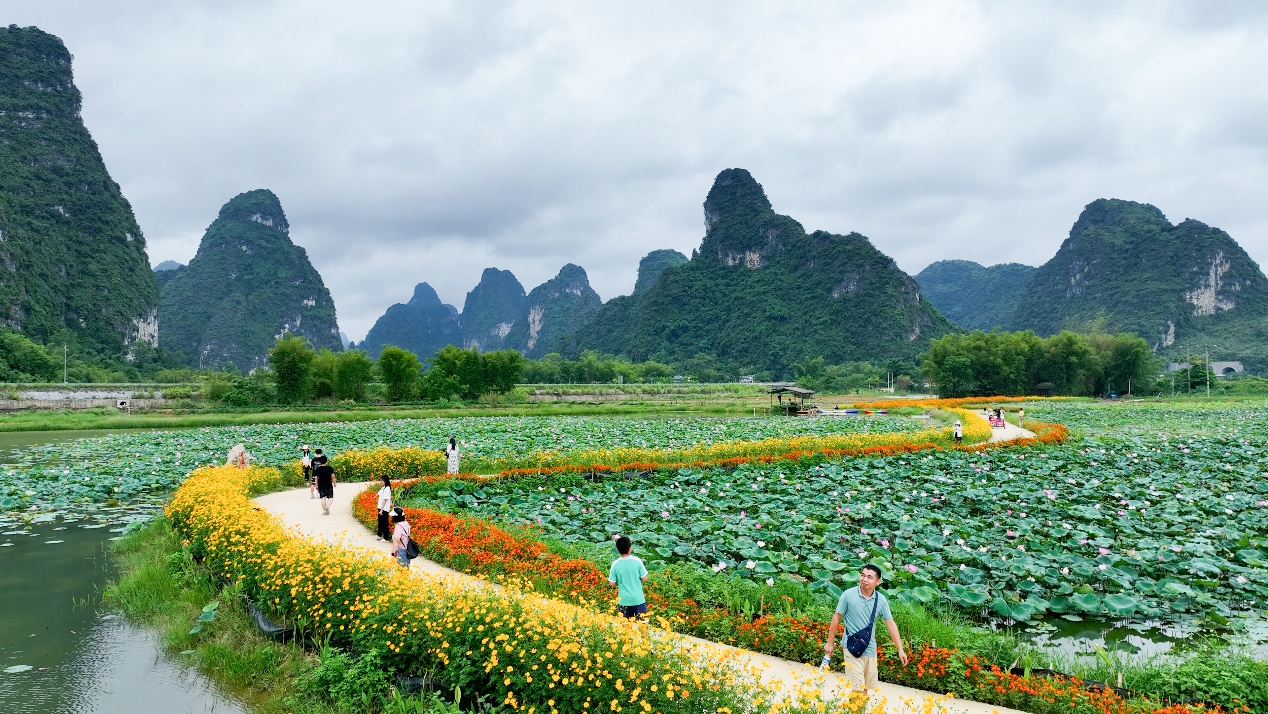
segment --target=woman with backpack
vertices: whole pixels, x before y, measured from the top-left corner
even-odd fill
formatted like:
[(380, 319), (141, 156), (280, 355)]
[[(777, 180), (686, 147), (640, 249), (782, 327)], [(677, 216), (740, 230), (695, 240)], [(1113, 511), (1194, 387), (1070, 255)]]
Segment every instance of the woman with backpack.
[(408, 569), (410, 564), (410, 558), (407, 552), (408, 545), (410, 541), (410, 527), (401, 507), (394, 507), (391, 519), (394, 524), (392, 543), (392, 553), (400, 567)]

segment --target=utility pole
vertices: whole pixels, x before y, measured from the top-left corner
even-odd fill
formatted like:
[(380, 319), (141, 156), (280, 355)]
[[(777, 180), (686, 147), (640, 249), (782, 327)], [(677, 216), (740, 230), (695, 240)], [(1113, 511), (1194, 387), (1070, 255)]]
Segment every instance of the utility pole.
[(67, 375), (67, 362), (68, 348), (66, 344), (64, 344), (63, 349), (64, 353), (63, 368), (63, 381), (64, 385), (68, 384)]
[(1189, 348), (1186, 346), (1186, 362), (1187, 366), (1186, 375), (1187, 396), (1191, 396), (1191, 372), (1193, 365), (1191, 359)]
[(1205, 365), (1206, 379), (1206, 389), (1208, 400), (1210, 397), (1210, 376), (1211, 374), (1209, 350), (1211, 345), (1206, 345), (1206, 361)]

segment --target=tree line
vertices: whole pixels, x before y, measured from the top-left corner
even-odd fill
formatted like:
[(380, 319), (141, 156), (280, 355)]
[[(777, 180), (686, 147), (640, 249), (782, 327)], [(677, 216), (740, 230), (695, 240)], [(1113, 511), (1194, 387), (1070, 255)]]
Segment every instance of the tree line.
[(951, 334), (931, 341), (929, 350), (922, 355), (921, 373), (942, 397), (988, 395), (1024, 395), (1041, 394), (1086, 396), (1133, 392), (1150, 393), (1156, 388), (1161, 362), (1142, 338), (1127, 333), (1082, 335), (1067, 331), (1043, 339), (1033, 332), (974, 331), (969, 333)]

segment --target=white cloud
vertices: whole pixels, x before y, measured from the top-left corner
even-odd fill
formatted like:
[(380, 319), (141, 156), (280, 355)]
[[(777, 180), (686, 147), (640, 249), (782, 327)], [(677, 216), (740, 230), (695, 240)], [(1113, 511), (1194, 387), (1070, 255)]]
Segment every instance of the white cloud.
[(1085, 204), (1101, 196), (1152, 202), (1177, 221), (1189, 216), (1225, 229), (1262, 263), (1268, 256), (1268, 223), (1260, 206), (1266, 168), (1268, 92), (1258, 74), (1268, 63), (1268, 23), (1258, 5), (1140, 2), (1119, 5), (974, 2), (886, 3), (602, 3), (214, 2), (89, 4), (51, 0), (6, 2), (10, 23), (36, 25), (63, 38), (73, 53), (87, 123), (146, 233), (152, 261), (189, 259), (220, 205), (241, 191), (267, 186), (280, 196), (293, 229), (334, 294), (343, 330), (358, 339), (388, 305), (408, 299), (416, 282), (429, 281), (445, 301), (459, 306), (485, 266), (511, 269), (529, 290), (570, 261), (583, 266), (604, 298), (631, 291), (640, 256), (664, 246), (689, 253), (702, 235), (700, 207), (714, 175), (724, 167), (743, 166), (764, 184), (776, 208), (813, 230), (860, 231), (912, 273), (941, 258), (1041, 263), (1050, 257)]

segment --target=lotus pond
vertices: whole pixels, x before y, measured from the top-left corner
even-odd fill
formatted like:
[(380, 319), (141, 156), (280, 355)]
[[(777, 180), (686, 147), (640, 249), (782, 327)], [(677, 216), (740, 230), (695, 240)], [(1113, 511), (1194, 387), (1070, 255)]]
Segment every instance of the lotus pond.
[[(851, 584), (859, 562), (879, 562), (902, 598), (943, 601), (997, 623), (1099, 621), (1181, 635), (1201, 628), (1234, 626), (1263, 609), (1268, 598), (1268, 408), (1156, 410), (1152, 407), (1090, 406), (1052, 408), (1044, 417), (1075, 416), (1075, 426), (1098, 420), (1120, 424), (1106, 435), (1081, 438), (1059, 446), (847, 460), (806, 468), (747, 465), (739, 468), (662, 471), (641, 478), (588, 481), (575, 477), (480, 484), (445, 482), (417, 492), (418, 503), (472, 513), (507, 524), (532, 526), (566, 542), (607, 543), (614, 533), (630, 534), (650, 564), (688, 562), (762, 581), (793, 580), (830, 595)], [(1127, 427), (1138, 416), (1145, 424), (1138, 434)]]
[(240, 443), (262, 464), (278, 466), (299, 458), (298, 446), (306, 443), (329, 453), (382, 446), (425, 446), (441, 449), (451, 435), (458, 438), (467, 456), (505, 458), (527, 453), (603, 448), (615, 445), (652, 448), (676, 448), (730, 441), (746, 441), (792, 436), (916, 431), (926, 425), (910, 418), (875, 416), (863, 418), (821, 419), (773, 418), (714, 418), (484, 417), (366, 421), (362, 422), (205, 428), (159, 432), (133, 432), (47, 444), (21, 450), (0, 472), (0, 512), (22, 509), (54, 510), (98, 504), (158, 505), (196, 466), (223, 462), (230, 447)]

